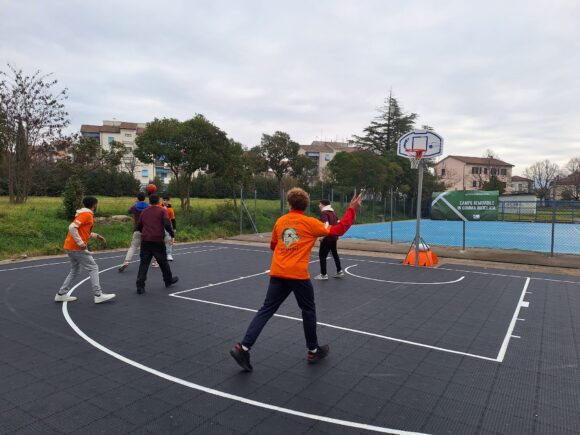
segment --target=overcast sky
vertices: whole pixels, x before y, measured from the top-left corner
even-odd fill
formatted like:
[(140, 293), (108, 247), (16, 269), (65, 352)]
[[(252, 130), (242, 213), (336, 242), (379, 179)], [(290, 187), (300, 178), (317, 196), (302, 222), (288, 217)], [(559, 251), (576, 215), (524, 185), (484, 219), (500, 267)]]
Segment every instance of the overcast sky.
[(580, 157), (580, 2), (576, 0), (426, 1), (401, 0), (313, 1), (216, 1), (0, 0), (0, 69), (9, 63), (27, 71), (53, 72), (62, 85), (69, 89), (68, 111), (75, 131), (84, 123), (100, 124), (105, 118), (144, 123), (156, 117), (174, 117), (184, 120), (200, 112), (246, 147), (258, 144), (262, 134), (282, 130), (303, 145), (319, 139), (343, 140), (362, 133), (391, 89), (405, 111), (419, 114), (418, 125), (429, 124), (446, 140), (444, 154), (481, 156), (488, 148), (513, 165), (517, 175), (536, 160), (549, 159), (563, 165), (572, 157)]

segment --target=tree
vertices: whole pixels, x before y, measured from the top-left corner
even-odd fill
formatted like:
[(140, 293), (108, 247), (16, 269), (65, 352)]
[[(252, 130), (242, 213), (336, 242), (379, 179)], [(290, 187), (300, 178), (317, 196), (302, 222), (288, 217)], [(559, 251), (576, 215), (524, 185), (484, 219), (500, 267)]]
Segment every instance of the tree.
[(57, 80), (51, 79), (51, 74), (41, 74), (40, 70), (29, 76), (8, 64), (8, 73), (0, 70), (0, 142), (3, 152), (3, 161), (6, 166), (8, 189), (11, 203), (22, 203), (26, 201), (29, 192), (31, 175), (31, 155), (34, 148), (60, 135), (62, 130), (69, 125), (68, 114), (64, 109), (64, 102), (67, 98), (67, 88), (57, 92), (53, 88), (58, 84)]
[(183, 210), (190, 211), (190, 195), (192, 178), (197, 171), (212, 173), (224, 169), (224, 161), (223, 156), (227, 154), (229, 141), (225, 133), (209, 121), (202, 115), (198, 114), (192, 119), (182, 122), (172, 118), (156, 119), (148, 124), (145, 130), (136, 140), (137, 148), (134, 152), (135, 156), (145, 163), (161, 162), (167, 165), (173, 174)]
[[(407, 133), (413, 129), (417, 114), (413, 113), (408, 114), (404, 114), (397, 100), (390, 93), (383, 106), (378, 109), (379, 115), (372, 121), (370, 125), (363, 130), (364, 136), (354, 136), (353, 142), (361, 147), (375, 152), (381, 155), (385, 155), (389, 151), (397, 149), (397, 141), (403, 134)], [(428, 125), (427, 127), (432, 130)]]
[(553, 163), (546, 159), (543, 161), (537, 162), (525, 169), (524, 174), (525, 176), (533, 181), (533, 185), (539, 198), (542, 199), (546, 199), (549, 195), (550, 188), (559, 174), (559, 168), (557, 164)]
[(292, 175), (297, 181), (299, 185), (305, 189), (308, 185), (310, 180), (315, 176), (316, 172), (317, 165), (315, 161), (308, 157), (304, 155), (298, 155), (294, 160), (292, 166)]
[(576, 157), (568, 161), (565, 168), (567, 175), (560, 183), (562, 187), (561, 195), (563, 199), (568, 200), (573, 200), (577, 201), (580, 200), (580, 157)]
[(63, 195), (63, 206), (66, 218), (71, 221), (75, 216), (76, 210), (80, 209), (82, 205), (82, 201), (84, 193), (84, 188), (79, 177), (75, 173), (68, 178)]
[(267, 162), (267, 166), (272, 170), (278, 182), (280, 197), (280, 204), (281, 214), (284, 210), (283, 177), (290, 174), (298, 156), (299, 146), (297, 142), (292, 141), (290, 137), (287, 133), (277, 131), (272, 135), (263, 134), (260, 146), (258, 151), (259, 155)]
[(482, 190), (487, 191), (498, 191), (501, 196), (505, 191), (506, 185), (507, 184), (501, 181), (500, 181), (496, 175), (492, 175), (488, 181), (484, 182), (482, 186)]

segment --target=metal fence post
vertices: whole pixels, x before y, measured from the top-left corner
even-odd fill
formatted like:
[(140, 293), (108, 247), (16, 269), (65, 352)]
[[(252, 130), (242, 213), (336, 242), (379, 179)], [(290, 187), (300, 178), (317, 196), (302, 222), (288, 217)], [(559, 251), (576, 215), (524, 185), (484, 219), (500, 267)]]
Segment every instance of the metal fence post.
[(462, 220), (463, 233), (462, 246), (462, 250), (465, 251), (466, 249), (466, 221), (464, 220)]
[(552, 199), (552, 220), (551, 239), (551, 243), (550, 256), (554, 256), (555, 233), (556, 212), (556, 201)]
[(393, 229), (393, 201), (394, 197), (393, 193), (393, 189), (391, 187), (390, 198), (390, 243), (393, 244), (393, 236), (394, 238)]
[(243, 200), (243, 187), (241, 187), (240, 190), (240, 235), (244, 234), (243, 233), (243, 208), (242, 204)]
[(255, 221), (257, 226), (257, 189), (255, 189), (254, 192), (254, 223)]

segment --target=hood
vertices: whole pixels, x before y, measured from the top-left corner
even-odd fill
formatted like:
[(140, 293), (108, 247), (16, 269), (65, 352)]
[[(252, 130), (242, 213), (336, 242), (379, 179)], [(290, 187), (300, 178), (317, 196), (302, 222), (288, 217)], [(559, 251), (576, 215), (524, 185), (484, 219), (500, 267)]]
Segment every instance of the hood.
[(329, 206), (325, 206), (320, 210), (323, 211), (334, 211), (331, 205), (327, 205)]
[(143, 201), (138, 201), (135, 205), (136, 210), (140, 212), (141, 212), (149, 206), (150, 205)]
[(92, 214), (94, 214), (94, 212), (90, 209), (84, 207), (82, 208), (77, 210), (75, 216), (75, 217), (79, 215), (80, 214), (88, 212)]

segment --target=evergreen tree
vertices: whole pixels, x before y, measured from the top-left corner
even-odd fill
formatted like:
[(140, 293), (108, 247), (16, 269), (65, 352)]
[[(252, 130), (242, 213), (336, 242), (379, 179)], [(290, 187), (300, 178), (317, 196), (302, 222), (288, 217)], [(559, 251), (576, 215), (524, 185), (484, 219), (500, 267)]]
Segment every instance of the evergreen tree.
[(383, 155), (392, 150), (396, 150), (398, 139), (404, 134), (412, 130), (417, 117), (416, 113), (404, 114), (396, 98), (390, 93), (383, 106), (378, 109), (379, 115), (372, 121), (370, 125), (363, 130), (364, 136), (354, 136), (353, 142), (359, 146), (377, 153)]
[(79, 177), (75, 173), (69, 177), (69, 178), (66, 184), (65, 189), (63, 193), (63, 205), (65, 213), (67, 219), (72, 220), (75, 216), (76, 210), (82, 208), (82, 201), (84, 193), (84, 188)]

